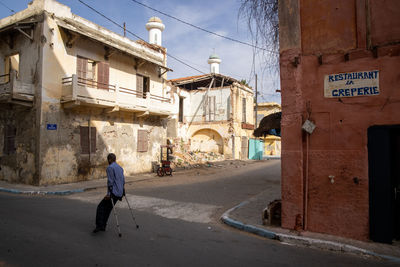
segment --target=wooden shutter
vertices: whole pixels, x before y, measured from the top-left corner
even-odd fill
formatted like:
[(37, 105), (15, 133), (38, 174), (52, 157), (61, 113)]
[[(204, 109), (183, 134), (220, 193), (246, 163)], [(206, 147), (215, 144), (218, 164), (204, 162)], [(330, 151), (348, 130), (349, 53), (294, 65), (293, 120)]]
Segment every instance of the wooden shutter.
[(148, 150), (148, 132), (145, 130), (138, 130), (138, 136), (137, 151), (140, 152), (147, 152)]
[(146, 98), (146, 93), (150, 91), (149, 77), (144, 77), (143, 75), (143, 86), (144, 98)]
[(78, 78), (81, 78), (86, 79), (87, 77), (87, 68), (88, 60), (84, 58), (78, 56), (77, 59), (77, 72)]
[(5, 127), (4, 138), (4, 153), (8, 155), (14, 153), (16, 150), (15, 142), (16, 132), (16, 127), (12, 125), (8, 125)]
[(98, 74), (97, 81), (98, 79), (97, 87), (100, 89), (109, 89), (109, 64), (106, 62), (101, 62), (97, 64), (98, 68)]
[(136, 91), (141, 94), (143, 94), (139, 96), (144, 97), (143, 92), (143, 76), (138, 74), (136, 76)]
[(91, 140), (90, 138), (91, 146), (91, 153), (95, 153), (96, 151), (96, 140), (97, 134), (96, 129), (95, 127), (91, 127), (90, 134), (91, 132)]
[(97, 137), (96, 129), (95, 127), (91, 127), (90, 130), (90, 140), (89, 137), (89, 127), (81, 126), (80, 127), (80, 133), (81, 149), (81, 153), (84, 154), (89, 154), (89, 141), (91, 150), (90, 148), (91, 153), (95, 153), (96, 151), (96, 135)]

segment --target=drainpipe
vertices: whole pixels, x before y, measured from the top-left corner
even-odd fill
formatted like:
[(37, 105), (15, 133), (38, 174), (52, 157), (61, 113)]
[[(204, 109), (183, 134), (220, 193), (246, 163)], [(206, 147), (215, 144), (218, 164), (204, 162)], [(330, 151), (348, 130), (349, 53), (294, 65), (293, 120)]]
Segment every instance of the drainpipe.
[(305, 231), (307, 230), (308, 222), (307, 218), (308, 216), (308, 185), (309, 167), (309, 138), (310, 134), (308, 133), (306, 133), (306, 164), (305, 183), (305, 188), (304, 207), (304, 225), (303, 227)]

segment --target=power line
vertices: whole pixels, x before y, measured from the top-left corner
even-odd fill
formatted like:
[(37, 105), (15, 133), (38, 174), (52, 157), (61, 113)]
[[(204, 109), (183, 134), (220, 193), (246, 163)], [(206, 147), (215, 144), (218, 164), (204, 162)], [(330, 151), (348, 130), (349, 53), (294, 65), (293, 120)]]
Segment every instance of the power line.
[(1, 1), (0, 0), (0, 4), (8, 9), (13, 13), (15, 13), (15, 11), (14, 10), (10, 8)]
[[(81, 3), (96, 13), (112, 23), (118, 27), (122, 29), (124, 29), (124, 27), (108, 17), (94, 8), (87, 4), (81, 0), (77, 0)], [(202, 71), (188, 64), (174, 56), (168, 53), (166, 53), (166, 55), (174, 59), (184, 65), (203, 74), (207, 74)], [(140, 40), (147, 42), (145, 40), (136, 34), (125, 28), (126, 31)]]
[[(81, 3), (96, 13), (112, 23), (113, 24), (122, 29), (124, 29), (124, 27), (105, 15), (91, 6), (81, 0), (77, 0)], [(208, 74), (192, 66), (180, 59), (168, 53), (166, 53), (167, 56), (192, 69), (204, 75)], [(136, 34), (125, 28), (126, 32), (130, 33), (132, 35), (140, 40), (147, 42), (142, 38)], [(217, 79), (223, 80), (221, 78), (217, 77)]]
[(193, 24), (185, 21), (174, 16), (168, 14), (164, 12), (158, 10), (140, 2), (135, 0), (131, 0), (131, 1), (136, 3), (145, 7), (161, 14), (168, 17), (187, 25), (188, 25), (197, 29), (208, 33), (222, 38), (248, 46), (261, 50), (272, 53), (277, 54), (277, 52), (253, 45), (249, 43), (242, 41), (226, 36), (216, 33)]

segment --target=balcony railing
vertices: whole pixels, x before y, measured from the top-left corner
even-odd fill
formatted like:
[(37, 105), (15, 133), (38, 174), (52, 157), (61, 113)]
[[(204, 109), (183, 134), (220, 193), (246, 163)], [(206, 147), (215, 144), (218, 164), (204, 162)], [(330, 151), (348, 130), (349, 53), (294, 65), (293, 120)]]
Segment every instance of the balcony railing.
[(2, 102), (7, 101), (5, 102), (16, 103), (31, 106), (33, 102), (34, 96), (34, 89), (33, 84), (23, 82), (17, 79), (17, 73), (14, 69), (8, 74), (0, 75), (0, 99)]
[(73, 76), (62, 78), (62, 86), (63, 84), (61, 103), (74, 103), (80, 105), (93, 105), (104, 108), (111, 107), (121, 109), (129, 112), (148, 112), (149, 114), (162, 115), (171, 115), (174, 108), (171, 99), (151, 94), (148, 92), (143, 92), (128, 88), (99, 82), (94, 80), (82, 78), (74, 74)]

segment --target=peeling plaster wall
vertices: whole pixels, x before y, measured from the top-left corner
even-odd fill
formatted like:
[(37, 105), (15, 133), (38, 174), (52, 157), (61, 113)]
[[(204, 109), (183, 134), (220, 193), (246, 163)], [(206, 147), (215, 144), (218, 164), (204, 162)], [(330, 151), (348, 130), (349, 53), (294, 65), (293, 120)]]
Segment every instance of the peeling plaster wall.
[[(39, 22), (35, 24), (33, 32), (33, 42), (25, 36), (19, 33), (14, 33), (14, 37), (13, 46), (11, 47), (5, 42), (0, 42), (0, 75), (4, 73), (5, 69), (4, 62), (5, 57), (17, 53), (19, 54), (19, 71), (17, 80), (33, 89), (34, 96), (33, 107), (24, 106), (17, 104), (8, 104), (7, 101), (0, 103), (0, 159), (0, 180), (16, 183), (37, 184), (38, 176), (36, 160), (37, 142), (36, 134), (37, 110), (37, 97), (40, 86), (41, 72), (41, 42), (40, 44), (42, 29), (41, 16), (34, 16)], [(6, 125), (12, 125), (16, 127), (16, 132), (15, 143), (16, 151), (9, 155), (4, 153), (4, 132)], [(11, 18), (5, 18), (0, 21), (0, 25), (8, 25), (15, 21)], [(10, 41), (7, 35), (3, 33), (0, 38)], [(31, 17), (25, 14), (24, 17)]]
[[(47, 15), (44, 31), (47, 41), (43, 49), (43, 70), (44, 68), (42, 95), (41, 124), (40, 185), (54, 184), (101, 178), (105, 176), (106, 158), (108, 153), (116, 153), (117, 161), (125, 170), (126, 175), (143, 172), (150, 171), (152, 167), (150, 162), (158, 160), (159, 156), (160, 145), (166, 143), (166, 129), (158, 116), (136, 118), (134, 113), (121, 112), (107, 113), (100, 107), (78, 107), (70, 109), (63, 107), (60, 103), (62, 87), (61, 79), (76, 73), (76, 56), (78, 55), (98, 61), (104, 61), (104, 46), (85, 38), (79, 38), (71, 49), (65, 46), (65, 34), (62, 29), (57, 26), (51, 16)], [(110, 67), (110, 83), (136, 90), (136, 78), (135, 61), (132, 57), (117, 52), (108, 60)], [(96, 152), (89, 154), (81, 154), (80, 126), (88, 126), (90, 121), (90, 127), (96, 127)], [(156, 65), (146, 63), (140, 67), (137, 72), (149, 76), (151, 80), (151, 93), (159, 95), (163, 94), (163, 79), (158, 77)], [(148, 147), (148, 152), (137, 152), (137, 134), (139, 129), (147, 130), (149, 134)], [(57, 124), (57, 130), (47, 130), (47, 124)]]
[[(398, 14), (400, 10), (399, 1), (394, 0), (386, 1), (384, 7), (379, 0), (332, 1), (328, 0), (314, 2), (296, 0), (283, 0), (279, 6), (281, 52), (280, 56), (282, 100), (282, 227), (290, 229), (302, 228), (311, 231), (324, 233), (362, 240), (369, 240), (369, 200), (368, 145), (367, 130), (374, 125), (400, 125), (400, 77), (398, 71), (400, 67), (400, 39)], [(341, 98), (324, 98), (324, 75), (369, 70), (379, 70), (379, 95)], [(308, 139), (301, 127), (308, 117), (317, 127)], [(330, 175), (334, 176), (334, 184), (329, 180)], [(324, 6), (321, 12), (315, 4)], [(369, 47), (370, 43), (377, 42), (375, 47)], [(367, 1), (371, 8), (366, 6)]]
[[(204, 112), (204, 98), (207, 93), (207, 89), (194, 91), (176, 88), (177, 95), (185, 97), (184, 104), (184, 123), (177, 122), (177, 136), (187, 143), (189, 143), (192, 150), (199, 150), (205, 152), (214, 152), (223, 153), (226, 158), (233, 158), (237, 159), (241, 158), (242, 153), (241, 140), (242, 137), (251, 138), (253, 130), (242, 129), (242, 98), (246, 98), (246, 117), (247, 123), (254, 124), (253, 102), (254, 103), (253, 93), (247, 90), (242, 89), (240, 85), (236, 84), (232, 86), (221, 88), (213, 88), (209, 90), (208, 96), (216, 96), (216, 108), (215, 121), (205, 121)], [(215, 137), (220, 136), (220, 138)]]
[[(17, 107), (10, 105), (2, 104), (0, 110), (0, 134), (1, 138), (0, 145), (0, 164), (1, 168), (0, 173), (0, 180), (4, 180), (13, 183), (19, 183), (34, 184), (36, 171), (35, 164), (36, 141), (35, 136), (35, 114), (31, 109), (23, 107)], [(14, 125), (16, 128), (16, 134), (15, 143), (16, 151), (11, 154), (4, 154), (4, 133), (6, 125)]]

